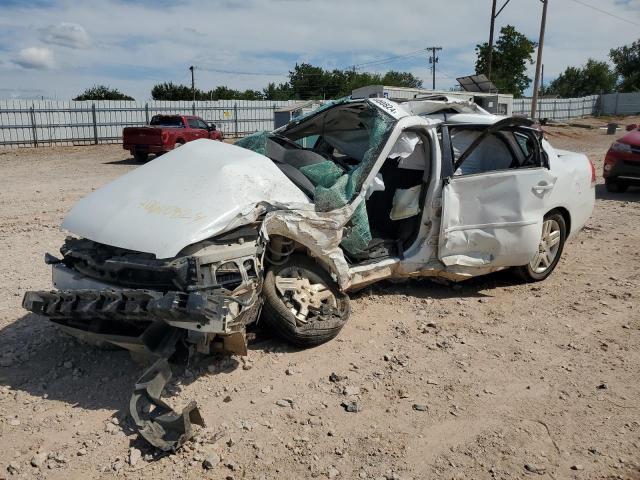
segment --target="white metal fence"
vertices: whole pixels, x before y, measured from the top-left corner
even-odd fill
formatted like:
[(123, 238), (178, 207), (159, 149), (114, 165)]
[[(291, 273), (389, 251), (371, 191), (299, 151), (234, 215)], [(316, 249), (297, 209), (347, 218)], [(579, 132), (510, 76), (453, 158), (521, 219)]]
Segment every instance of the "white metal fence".
[(33, 146), (59, 144), (74, 145), (121, 142), (122, 129), (127, 126), (141, 126), (147, 124), (154, 114), (179, 114), (198, 115), (208, 122), (213, 123), (228, 137), (237, 137), (261, 130), (271, 130), (274, 126), (274, 110), (297, 103), (296, 101), (248, 101), (238, 100), (216, 101), (152, 101), (145, 103), (130, 101), (53, 101), (5, 100), (0, 102), (0, 145), (9, 146)]
[[(208, 122), (213, 123), (228, 137), (237, 137), (261, 130), (271, 130), (274, 126), (274, 111), (279, 108), (305, 102), (293, 101), (247, 101), (237, 100), (215, 101), (152, 101), (144, 103), (132, 101), (102, 101), (2, 100), (0, 104), (0, 146), (33, 146), (59, 144), (74, 145), (121, 142), (122, 129), (127, 126), (139, 126), (147, 124), (153, 115), (161, 113), (198, 115)], [(640, 92), (588, 96), (583, 98), (539, 99), (537, 117), (561, 120), (601, 114), (609, 115), (640, 114)], [(513, 114), (531, 116), (531, 98), (513, 99)]]
[(607, 115), (627, 115), (640, 114), (640, 92), (634, 92), (632, 93), (620, 93), (606, 94), (601, 96), (601, 113)]
[[(564, 120), (598, 114), (599, 102), (599, 95), (592, 95), (587, 97), (575, 98), (559, 98), (555, 99), (547, 98), (542, 98), (538, 100), (536, 117), (560, 120)], [(524, 115), (530, 118), (531, 112), (531, 98), (513, 99), (513, 114)]]

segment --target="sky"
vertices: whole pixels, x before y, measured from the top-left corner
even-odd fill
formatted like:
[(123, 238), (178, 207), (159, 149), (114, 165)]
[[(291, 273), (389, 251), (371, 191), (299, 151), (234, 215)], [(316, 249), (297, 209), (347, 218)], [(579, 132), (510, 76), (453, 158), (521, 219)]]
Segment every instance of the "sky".
[[(152, 85), (163, 82), (191, 84), (190, 65), (195, 65), (196, 86), (206, 91), (222, 84), (237, 89), (262, 89), (269, 82), (284, 82), (295, 63), (308, 62), (328, 69), (348, 67), (400, 55), (412, 54), (392, 61), (362, 66), (362, 70), (382, 72), (392, 69), (412, 72), (430, 86), (431, 80), (428, 53), (420, 50), (430, 46), (442, 46), (436, 70), (436, 88), (447, 90), (457, 84), (454, 78), (474, 73), (475, 45), (488, 40), (491, 0), (193, 0), (0, 0), (0, 99), (23, 98), (69, 99), (95, 84), (107, 84), (142, 101), (150, 99)], [(547, 82), (570, 65), (583, 65), (589, 57), (607, 61), (609, 49), (640, 40), (640, 0), (549, 0), (548, 17), (543, 60)], [(534, 41), (538, 38), (542, 8), (541, 0), (511, 0), (496, 21), (496, 35), (502, 25), (511, 24)], [(536, 67), (530, 66), (530, 78)]]

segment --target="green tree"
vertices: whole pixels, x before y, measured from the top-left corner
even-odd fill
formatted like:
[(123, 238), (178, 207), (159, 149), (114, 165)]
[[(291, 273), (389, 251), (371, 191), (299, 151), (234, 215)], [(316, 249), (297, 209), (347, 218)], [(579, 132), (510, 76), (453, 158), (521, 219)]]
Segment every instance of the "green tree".
[(383, 76), (382, 81), (384, 85), (401, 87), (416, 88), (422, 88), (423, 84), (422, 80), (416, 77), (412, 74), (408, 72), (402, 72), (390, 70)]
[(422, 81), (409, 72), (390, 71), (385, 74), (336, 69), (329, 71), (310, 64), (303, 63), (295, 66), (289, 75), (289, 84), (292, 96), (297, 99), (312, 99), (335, 98), (351, 95), (352, 90), (366, 85), (381, 84), (392, 86), (418, 88), (422, 86)]
[(617, 82), (617, 75), (606, 62), (589, 59), (583, 67), (569, 67), (540, 92), (543, 95), (557, 95), (561, 97), (578, 97), (601, 93), (610, 93), (615, 91)]
[[(193, 93), (190, 86), (175, 84), (172, 82), (167, 82), (160, 84), (155, 84), (151, 92), (153, 100), (167, 100), (176, 101), (180, 100), (184, 101), (193, 100)], [(206, 94), (196, 88), (196, 99), (207, 99)]]
[(246, 91), (241, 92), (238, 98), (244, 100), (263, 100), (265, 99), (263, 94), (261, 91), (250, 89), (244, 90)]
[(287, 100), (291, 99), (293, 94), (291, 87), (288, 83), (281, 83), (277, 85), (271, 81), (263, 91), (263, 96), (265, 100)]
[[(223, 100), (234, 99), (253, 100), (326, 99), (343, 97), (351, 94), (352, 90), (363, 86), (375, 84), (383, 84), (391, 86), (412, 87), (422, 87), (422, 81), (409, 72), (390, 71), (384, 74), (335, 69), (330, 71), (307, 63), (297, 64), (289, 74), (289, 82), (277, 84), (271, 82), (261, 91), (249, 89), (241, 91), (224, 86), (219, 86), (206, 92), (196, 89), (195, 96), (197, 100)], [(189, 86), (167, 82), (154, 85), (151, 92), (153, 100), (192, 100), (193, 94)]]
[(622, 78), (619, 87), (619, 92), (635, 92), (640, 91), (640, 39), (627, 46), (627, 45), (611, 50), (609, 55), (611, 60), (614, 64), (616, 73)]
[(113, 89), (104, 85), (94, 85), (93, 87), (85, 89), (86, 90), (73, 99), (77, 101), (88, 100), (134, 100), (134, 98), (121, 92), (117, 89)]
[(298, 99), (306, 100), (309, 99), (320, 99), (325, 98), (326, 93), (325, 89), (326, 79), (326, 73), (321, 67), (317, 67), (307, 63), (296, 64), (293, 70), (289, 72), (289, 80), (294, 96)]
[[(510, 24), (501, 28), (500, 35), (493, 48), (491, 80), (500, 92), (512, 94), (516, 97), (521, 97), (531, 83), (531, 79), (526, 74), (528, 64), (533, 64), (533, 54), (535, 50), (536, 43), (528, 39)], [(476, 46), (477, 57), (475, 66), (476, 74), (487, 73), (489, 47), (487, 42)]]

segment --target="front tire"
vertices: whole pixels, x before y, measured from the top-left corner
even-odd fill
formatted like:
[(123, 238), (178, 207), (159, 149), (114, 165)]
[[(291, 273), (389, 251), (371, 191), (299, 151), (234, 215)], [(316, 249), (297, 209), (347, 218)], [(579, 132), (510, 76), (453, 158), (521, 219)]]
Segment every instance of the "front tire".
[(293, 255), (281, 265), (273, 265), (267, 271), (263, 288), (264, 297), (263, 322), (286, 341), (297, 346), (307, 347), (321, 344), (335, 337), (344, 326), (350, 315), (349, 297), (340, 291), (338, 286), (327, 272), (311, 259), (303, 255)]
[(538, 249), (531, 261), (527, 265), (516, 267), (515, 271), (521, 278), (527, 282), (535, 282), (544, 280), (552, 273), (559, 261), (562, 253), (567, 234), (566, 223), (564, 218), (559, 212), (555, 211), (544, 216), (543, 223), (542, 233)]
[(624, 184), (614, 181), (605, 181), (605, 186), (608, 192), (615, 193), (623, 193), (627, 191), (628, 187), (628, 185)]

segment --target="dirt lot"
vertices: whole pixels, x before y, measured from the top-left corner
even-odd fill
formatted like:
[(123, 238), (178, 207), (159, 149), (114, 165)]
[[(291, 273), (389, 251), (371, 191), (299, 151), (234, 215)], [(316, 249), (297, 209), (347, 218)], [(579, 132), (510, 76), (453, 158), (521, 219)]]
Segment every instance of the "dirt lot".
[[(382, 283), (353, 296), (353, 317), (336, 340), (310, 350), (294, 350), (260, 331), (246, 359), (221, 359), (192, 365), (171, 384), (174, 405), (195, 397), (208, 424), (195, 441), (173, 456), (157, 456), (128, 429), (125, 408), (141, 367), (124, 351), (103, 352), (77, 343), (37, 316), (25, 314), (20, 305), (24, 290), (50, 288), (50, 270), (42, 261), (44, 251), (56, 253), (65, 235), (57, 229), (66, 211), (84, 194), (136, 167), (119, 146), (25, 149), (0, 152), (0, 478), (247, 478), (475, 478), (640, 478), (640, 188), (613, 196), (597, 185), (597, 205), (590, 223), (567, 245), (558, 269), (547, 281), (533, 285), (519, 284), (506, 272), (481, 278), (453, 287), (420, 280), (401, 284)], [(603, 155), (612, 140), (600, 130), (549, 128), (549, 139), (555, 146), (587, 153), (601, 173)], [(358, 401), (362, 411), (350, 414), (341, 405), (347, 399)], [(210, 459), (213, 469), (203, 469), (203, 460)], [(332, 372), (345, 378), (330, 382)]]

